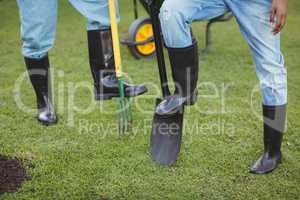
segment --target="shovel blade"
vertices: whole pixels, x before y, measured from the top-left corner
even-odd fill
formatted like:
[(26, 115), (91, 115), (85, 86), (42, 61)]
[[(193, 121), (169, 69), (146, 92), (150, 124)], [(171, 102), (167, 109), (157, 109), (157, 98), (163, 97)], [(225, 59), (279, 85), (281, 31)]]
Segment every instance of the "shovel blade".
[[(166, 115), (162, 115), (154, 114), (152, 126), (151, 141), (151, 154), (154, 161), (159, 164), (167, 166), (171, 166), (177, 159), (179, 155), (181, 144), (182, 133), (183, 125), (183, 118), (184, 106), (182, 110), (172, 114)], [(158, 105), (162, 100), (157, 98), (156, 105)]]

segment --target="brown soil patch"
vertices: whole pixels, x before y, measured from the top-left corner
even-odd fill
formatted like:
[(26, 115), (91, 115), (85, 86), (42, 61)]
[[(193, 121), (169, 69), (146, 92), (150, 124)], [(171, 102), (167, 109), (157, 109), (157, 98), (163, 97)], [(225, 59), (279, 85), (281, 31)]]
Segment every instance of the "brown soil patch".
[(21, 186), (23, 182), (27, 179), (26, 172), (22, 165), (21, 161), (17, 159), (12, 159), (5, 156), (0, 155), (0, 195), (5, 193), (8, 192), (16, 192)]

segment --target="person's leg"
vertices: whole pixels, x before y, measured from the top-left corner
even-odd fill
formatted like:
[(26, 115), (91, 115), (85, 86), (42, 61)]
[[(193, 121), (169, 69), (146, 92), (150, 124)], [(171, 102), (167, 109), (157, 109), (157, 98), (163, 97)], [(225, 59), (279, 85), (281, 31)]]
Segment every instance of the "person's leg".
[(38, 120), (44, 124), (48, 125), (56, 123), (57, 119), (51, 101), (51, 87), (49, 69), (48, 51), (50, 50), (54, 43), (57, 14), (57, 4), (56, 0), (39, 0), (31, 1), (17, 0), (20, 12), (21, 26), (21, 35), (23, 43), (23, 53), (26, 65), (32, 85), (35, 91), (37, 99), (38, 115)]
[(225, 1), (237, 19), (241, 30), (253, 53), (254, 60), (256, 65), (256, 70), (260, 83), (262, 94), (262, 98), (264, 122), (264, 154), (254, 163), (249, 172), (260, 174), (270, 172), (276, 168), (281, 159), (281, 152), (280, 148), (282, 142), (283, 134), (285, 127), (287, 97), (287, 71), (284, 65), (284, 59), (280, 49), (280, 35), (273, 35), (272, 30), (273, 27), (269, 20), (269, 12), (271, 8), (272, 0), (257, 1), (259, 0), (248, 0), (244, 1), (235, 0)]
[(163, 37), (169, 53), (170, 64), (171, 64), (173, 80), (176, 87), (175, 94), (168, 98), (160, 104), (158, 106), (156, 110), (156, 114), (165, 114), (175, 112), (183, 106), (181, 105), (191, 105), (196, 102), (197, 94), (198, 67), (199, 63), (198, 58), (197, 41), (192, 38), (190, 25), (193, 21), (210, 19), (223, 14), (228, 10), (223, 0), (193, 0), (189, 1), (177, 0), (165, 0), (160, 10), (160, 20)]
[[(87, 20), (87, 30), (95, 30), (106, 29), (110, 27), (109, 11), (108, 4), (108, 0), (69, 0), (69, 1)], [(119, 13), (117, 10), (117, 18), (119, 22)], [(118, 9), (118, 7), (117, 0), (115, 0), (117, 9)]]
[[(110, 99), (113, 97), (118, 97), (119, 95), (117, 80), (115, 76), (114, 69), (115, 64), (114, 61), (112, 43), (112, 37), (110, 28), (110, 24), (108, 2), (107, 0), (69, 0), (72, 4), (87, 20), (87, 30), (88, 42), (89, 56), (90, 66), (92, 74), (94, 80), (95, 94), (95, 99), (98, 100)], [(147, 88), (143, 85), (132, 85), (125, 83), (125, 96), (135, 96), (140, 95), (146, 92)], [(118, 18), (119, 20), (119, 15), (117, 11)]]
[(165, 0), (160, 10), (160, 21), (163, 35), (166, 46), (170, 48), (181, 48), (188, 47), (192, 45), (192, 39), (190, 26), (193, 21), (204, 20), (208, 20), (221, 15), (228, 11), (228, 9), (225, 4), (223, 0), (192, 0), (188, 1), (176, 0)]

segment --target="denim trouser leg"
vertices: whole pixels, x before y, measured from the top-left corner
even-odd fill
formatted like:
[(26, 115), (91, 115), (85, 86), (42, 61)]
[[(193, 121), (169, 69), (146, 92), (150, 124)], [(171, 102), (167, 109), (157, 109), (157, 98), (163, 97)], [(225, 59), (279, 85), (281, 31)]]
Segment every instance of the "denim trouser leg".
[[(69, 0), (72, 5), (87, 19), (87, 30), (96, 30), (104, 28), (110, 27), (109, 11), (108, 4), (108, 0)], [(118, 11), (118, 5), (117, 0), (116, 1), (116, 7)], [(117, 10), (117, 17), (119, 20), (119, 13)]]
[(280, 49), (280, 34), (274, 35), (272, 34), (273, 27), (269, 20), (269, 16), (272, 0), (249, 0), (245, 1), (235, 0), (226, 1), (228, 6), (235, 16), (240, 27), (240, 29), (244, 37), (251, 49), (256, 67), (257, 76), (259, 80), (262, 93), (262, 101), (264, 105), (283, 105), (287, 103), (287, 72), (284, 66), (284, 59)]
[[(57, 0), (17, 0), (19, 8), (21, 21), (21, 35), (23, 43), (23, 56), (30, 58), (41, 58), (46, 55), (48, 51), (52, 48), (54, 44), (57, 20)], [(109, 14), (108, 5), (108, 0), (70, 0), (71, 4), (85, 17), (87, 18), (87, 30), (95, 30), (103, 28), (110, 26)]]
[(57, 20), (57, 0), (17, 0), (18, 5), (20, 14), (21, 22), (21, 35), (23, 43), (23, 56), (30, 58), (41, 58), (45, 56), (49, 50), (53, 45), (55, 37), (56, 26)]
[(269, 11), (271, 7), (272, 0), (213, 0), (209, 1), (205, 0), (193, 0), (189, 1), (175, 0), (166, 0), (161, 9), (160, 16), (165, 42), (168, 47), (179, 48), (190, 46), (192, 44), (190, 30), (190, 23), (196, 20), (210, 19), (220, 15), (229, 10), (233, 12), (240, 26), (241, 31), (252, 51), (256, 67), (257, 77), (259, 78), (262, 95), (262, 100), (264, 105), (282, 105), (287, 103), (287, 73), (284, 64), (284, 60), (280, 50), (280, 35), (273, 36), (272, 31), (272, 26), (269, 21)]
[(165, 0), (160, 10), (160, 20), (163, 34), (165, 42), (168, 47), (177, 48), (181, 48), (189, 46), (192, 44), (192, 41), (190, 29), (190, 23), (196, 20), (207, 20), (221, 15), (225, 13), (228, 9), (223, 0), (191, 0), (187, 1), (179, 0)]

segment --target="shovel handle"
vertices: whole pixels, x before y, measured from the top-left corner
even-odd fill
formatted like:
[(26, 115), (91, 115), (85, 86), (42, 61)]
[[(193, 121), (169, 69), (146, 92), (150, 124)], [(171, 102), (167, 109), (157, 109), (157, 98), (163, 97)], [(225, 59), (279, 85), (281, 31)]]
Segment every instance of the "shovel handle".
[(163, 98), (170, 95), (170, 91), (168, 85), (168, 81), (167, 77), (165, 60), (163, 50), (163, 44), (162, 40), (160, 23), (158, 13), (159, 15), (159, 9), (158, 11), (156, 4), (155, 6), (155, 1), (148, 1), (148, 5), (150, 10), (150, 15), (152, 22), (154, 37), (155, 44), (156, 48), (156, 54), (159, 71), (161, 86)]
[(135, 20), (138, 19), (138, 13), (137, 0), (134, 0), (133, 2), (134, 10), (134, 14)]
[(117, 78), (123, 77), (122, 76), (122, 67), (120, 51), (120, 44), (118, 30), (118, 26), (116, 16), (116, 11), (115, 0), (108, 0), (109, 6), (109, 11), (111, 27), (112, 35), (113, 48), (115, 64), (115, 70)]

